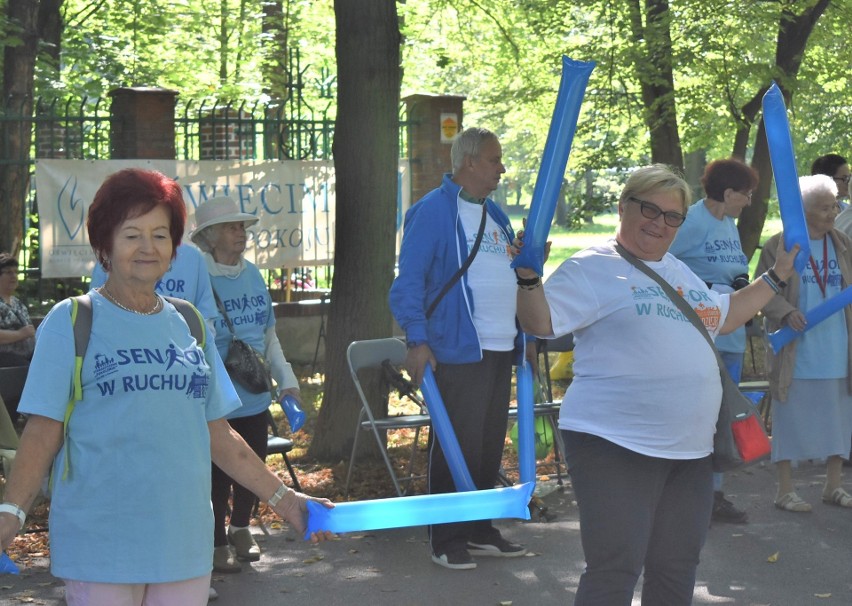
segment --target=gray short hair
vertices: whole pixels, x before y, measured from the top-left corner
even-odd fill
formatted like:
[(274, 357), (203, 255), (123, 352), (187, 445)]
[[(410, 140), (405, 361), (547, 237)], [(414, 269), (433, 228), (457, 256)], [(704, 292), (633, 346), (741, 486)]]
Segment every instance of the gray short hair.
[(222, 224), (214, 224), (205, 228), (196, 234), (193, 240), (196, 245), (202, 252), (211, 253), (213, 248), (219, 240)]
[(478, 155), (483, 141), (490, 138), (496, 140), (498, 139), (495, 133), (484, 128), (472, 127), (466, 129), (453, 140), (451, 151), (451, 159), (453, 174), (457, 173), (463, 166), (464, 160), (466, 156), (475, 157)]
[(685, 214), (691, 200), (691, 187), (673, 167), (663, 164), (654, 164), (649, 166), (639, 168), (633, 171), (629, 177), (621, 194), (620, 201), (624, 202), (629, 198), (657, 192), (672, 192), (680, 195), (683, 206), (683, 210)]
[(799, 187), (801, 191), (803, 206), (807, 209), (823, 194), (830, 194), (832, 198), (836, 198), (838, 191), (837, 185), (832, 177), (824, 174), (817, 174), (815, 175), (803, 176), (799, 178)]

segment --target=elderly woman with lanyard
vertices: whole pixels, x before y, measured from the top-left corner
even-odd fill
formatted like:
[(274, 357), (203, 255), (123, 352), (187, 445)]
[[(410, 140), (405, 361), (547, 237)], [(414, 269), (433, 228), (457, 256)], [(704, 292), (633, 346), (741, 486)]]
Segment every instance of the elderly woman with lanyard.
[[(275, 330), (275, 319), (270, 295), (258, 268), (243, 257), (247, 241), (246, 226), (258, 222), (257, 217), (240, 212), (235, 201), (227, 197), (216, 197), (205, 201), (196, 210), (197, 226), (190, 237), (204, 253), (220, 315), (215, 322), (217, 347), (222, 359), (226, 359), (231, 341), (234, 336), (250, 345), (268, 361), (278, 388), (278, 399), (290, 394), (301, 403), (298, 381), (284, 355)], [(257, 561), (260, 557), (260, 550), (248, 527), (255, 496), (214, 465), (212, 499), (215, 519), (214, 536), (214, 570), (221, 572), (240, 572), (240, 561)], [(259, 457), (265, 458), (267, 441), (267, 413), (271, 400), (270, 392), (252, 393), (235, 381), (233, 381), (243, 406), (227, 415), (228, 423), (240, 434)], [(233, 487), (233, 499), (229, 527), (225, 529), (229, 495)]]
[[(110, 275), (103, 286), (88, 293), (92, 315), (88, 346), (80, 368), (75, 360), (74, 300), (58, 302), (40, 325), (34, 357), (19, 409), (29, 415), (0, 512), (0, 547), (6, 548), (24, 523), (26, 512), (41, 489), (43, 479), (53, 466), (50, 517), (52, 574), (65, 580), (68, 606), (110, 606), (118, 604), (153, 604), (169, 606), (201, 606), (207, 603), (212, 564), (210, 477), (211, 460), (265, 500), (299, 532), (305, 532), (307, 496), (288, 489), (231, 428), (223, 417), (240, 405), (235, 393), (218, 379), (226, 373), (211, 340), (204, 339), (203, 349), (185, 319), (198, 312), (179, 300), (182, 311), (156, 293), (155, 285), (167, 270), (183, 234), (186, 213), (180, 185), (154, 170), (125, 169), (108, 177), (96, 193), (87, 220), (89, 241)], [(78, 379), (82, 387), (72, 409), (67, 396)], [(326, 532), (314, 537), (314, 541), (330, 537)]]
[[(751, 202), (752, 194), (758, 183), (758, 176), (755, 170), (737, 159), (732, 158), (713, 161), (707, 165), (701, 180), (706, 196), (690, 207), (685, 222), (678, 230), (669, 252), (684, 263), (714, 290), (721, 293), (730, 293), (749, 285), (749, 258), (744, 254), (735, 220)], [(728, 370), (735, 382), (740, 382), (746, 342), (745, 327), (740, 327), (729, 334), (718, 336), (715, 343)], [(747, 523), (747, 513), (737, 508), (725, 496), (723, 490), (723, 474), (715, 472), (712, 520), (716, 522)]]
[(575, 341), (574, 378), (564, 397), (559, 422), (580, 514), (580, 528), (586, 563), (576, 596), (575, 605), (602, 604), (614, 606), (631, 604), (635, 585), (644, 567), (643, 604), (687, 605), (692, 602), (696, 568), (710, 521), (713, 488), (710, 456), (722, 392), (717, 359), (696, 325), (670, 299), (662, 285), (667, 282), (674, 297), (680, 293), (712, 336), (730, 332), (748, 321), (774, 294), (777, 282), (791, 275), (794, 255), (780, 249), (774, 272), (733, 294), (719, 294), (667, 251), (685, 217), (691, 188), (667, 166), (655, 165), (635, 170), (628, 179), (619, 201), (620, 224), (614, 241), (579, 252), (562, 264), (544, 285), (531, 269), (518, 268), (518, 316), (525, 331), (547, 339), (573, 332)]
[[(843, 459), (848, 458), (852, 428), (852, 308), (845, 306), (842, 313), (834, 314), (782, 348), (777, 354), (770, 353), (770, 379), (772, 426), (772, 459), (778, 469), (778, 490), (774, 505), (787, 512), (811, 512), (811, 505), (796, 492), (792, 477), (793, 461), (826, 458), (826, 476), (821, 499), (829, 505), (852, 507), (852, 496), (841, 487)], [(785, 286), (763, 309), (769, 333), (785, 325), (802, 332), (806, 327), (805, 312), (835, 296), (852, 283), (852, 240), (834, 228), (837, 188), (833, 179), (825, 174), (799, 178), (812, 257), (801, 274), (795, 273)], [(776, 262), (774, 247), (783, 234), (778, 234), (766, 241), (756, 271), (760, 271)]]

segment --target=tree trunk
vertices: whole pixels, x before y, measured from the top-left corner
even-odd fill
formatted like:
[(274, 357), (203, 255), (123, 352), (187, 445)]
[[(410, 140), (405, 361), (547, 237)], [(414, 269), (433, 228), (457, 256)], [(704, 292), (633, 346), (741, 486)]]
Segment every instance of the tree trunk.
[[(400, 68), (399, 23), (394, 0), (335, 0), (338, 89), (338, 108), (333, 149), (336, 177), (335, 267), (328, 321), (324, 396), (309, 454), (321, 460), (342, 460), (349, 456), (360, 405), (348, 372), (346, 349), (351, 341), (386, 337), (391, 334), (392, 322), (387, 296), (393, 277), (395, 254), (395, 213), (397, 197)], [(372, 381), (367, 395), (375, 402), (382, 395), (377, 381)]]
[(29, 185), (29, 165), (32, 125), (34, 70), (37, 48), (37, 22), (39, 3), (33, 0), (7, 0), (7, 19), (20, 37), (21, 44), (14, 46), (6, 46), (4, 50), (3, 79), (3, 107), (5, 115), (10, 117), (21, 116), (20, 120), (10, 120), (0, 125), (0, 135), (3, 147), (2, 156), (8, 164), (0, 165), (0, 214), (4, 219), (0, 224), (0, 251), (8, 251), (15, 255), (19, 252), (23, 235), (23, 209)]
[(640, 50), (634, 56), (634, 68), (641, 86), (645, 122), (649, 130), (652, 162), (668, 164), (683, 170), (683, 156), (678, 131), (672, 63), (671, 57), (673, 52), (670, 30), (671, 14), (667, 0), (645, 0), (644, 26), (639, 0), (631, 0), (630, 5), (631, 26), (635, 43)]
[[(776, 49), (776, 69), (778, 74), (777, 81), (788, 109), (792, 100), (796, 78), (802, 62), (809, 37), (816, 23), (829, 4), (831, 0), (818, 0), (800, 15), (790, 13), (794, 5), (786, 5), (780, 17)], [(761, 118), (756, 139), (752, 165), (759, 174), (760, 184), (752, 199), (751, 205), (746, 207), (740, 216), (738, 223), (738, 229), (744, 253), (747, 257), (751, 258), (758, 246), (766, 216), (773, 177), (764, 124)], [(752, 123), (760, 108), (763, 96), (769, 88), (768, 82), (743, 108), (742, 114), (746, 125), (738, 131), (735, 143), (735, 153), (747, 138), (747, 126)]]

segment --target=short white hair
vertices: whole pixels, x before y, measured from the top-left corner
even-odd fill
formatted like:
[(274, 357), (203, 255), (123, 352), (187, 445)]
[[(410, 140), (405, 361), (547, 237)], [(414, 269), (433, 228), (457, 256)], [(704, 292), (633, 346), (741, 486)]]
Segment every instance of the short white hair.
[(811, 207), (818, 199), (824, 195), (831, 195), (832, 199), (836, 199), (838, 189), (834, 179), (830, 176), (822, 174), (803, 176), (799, 178), (799, 185), (802, 197), (803, 205), (806, 209)]

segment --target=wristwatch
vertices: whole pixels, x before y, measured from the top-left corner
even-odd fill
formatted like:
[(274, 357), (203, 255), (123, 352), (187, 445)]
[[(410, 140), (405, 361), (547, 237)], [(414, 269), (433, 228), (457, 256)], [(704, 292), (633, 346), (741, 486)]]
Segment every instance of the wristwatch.
[(19, 528), (23, 528), (26, 520), (26, 512), (21, 509), (20, 507), (13, 503), (5, 502), (0, 505), (0, 513), (10, 513), (18, 517), (20, 524)]

